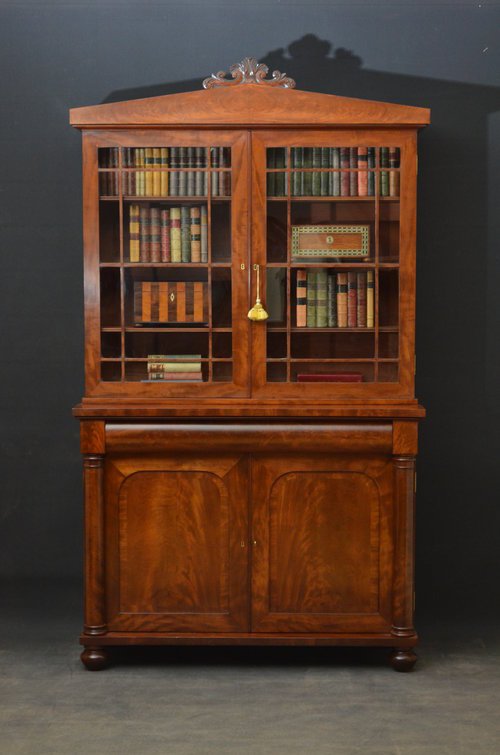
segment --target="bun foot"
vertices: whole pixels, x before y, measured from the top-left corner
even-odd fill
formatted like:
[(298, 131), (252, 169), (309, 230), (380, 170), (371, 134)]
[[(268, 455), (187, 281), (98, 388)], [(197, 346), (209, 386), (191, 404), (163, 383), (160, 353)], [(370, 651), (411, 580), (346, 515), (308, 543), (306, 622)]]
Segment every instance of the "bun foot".
[(109, 658), (108, 652), (104, 649), (100, 647), (85, 647), (80, 657), (83, 664), (88, 670), (93, 671), (103, 670), (108, 666)]
[(405, 649), (396, 647), (390, 656), (390, 662), (393, 669), (402, 672), (408, 672), (412, 670), (417, 660), (417, 655), (414, 653), (412, 648)]

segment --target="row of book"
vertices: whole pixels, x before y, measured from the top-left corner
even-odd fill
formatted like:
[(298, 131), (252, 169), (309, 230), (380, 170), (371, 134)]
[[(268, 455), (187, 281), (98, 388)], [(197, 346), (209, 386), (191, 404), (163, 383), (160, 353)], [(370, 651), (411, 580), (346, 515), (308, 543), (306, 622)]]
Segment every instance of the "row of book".
[[(122, 168), (128, 169), (122, 173), (122, 193), (127, 196), (165, 197), (178, 196), (207, 196), (209, 175), (207, 171), (207, 149), (202, 147), (164, 147), (160, 148), (123, 148)], [(227, 172), (210, 172), (210, 188), (212, 196), (229, 196), (231, 192), (231, 173)], [(119, 172), (101, 172), (100, 177), (100, 194), (108, 196), (117, 196), (119, 192)], [(213, 146), (210, 150), (210, 168), (230, 168), (230, 148)], [(106, 149), (100, 160), (100, 167), (111, 168), (119, 168), (119, 147)]]
[(197, 360), (201, 360), (201, 355), (193, 355), (189, 354), (177, 355), (160, 355), (148, 355), (147, 367), (148, 377), (148, 381), (181, 382), (199, 382), (203, 380), (202, 375), (202, 362)]
[[(308, 148), (296, 147), (291, 149), (291, 168), (300, 168), (301, 172), (291, 172), (291, 196), (375, 196), (375, 173), (372, 169), (376, 167), (376, 151), (374, 147), (328, 148)], [(381, 147), (379, 155), (380, 179), (379, 191), (381, 196), (399, 196), (400, 182), (399, 168), (400, 164), (400, 148)], [(267, 173), (267, 191), (269, 196), (287, 196), (287, 173)], [(268, 154), (268, 168), (285, 168), (285, 153), (283, 148), (276, 148), (273, 156)], [(305, 171), (309, 168), (321, 168), (323, 172)], [(331, 172), (326, 172), (327, 169), (335, 169)], [(386, 168), (394, 170), (382, 170)]]
[(314, 271), (298, 270), (296, 280), (296, 322), (298, 327), (320, 328), (324, 327), (339, 328), (374, 328), (374, 271), (350, 272), (334, 272), (330, 273), (326, 270)]
[(129, 262), (151, 262), (204, 263), (208, 262), (208, 238), (207, 205), (195, 206), (169, 207), (169, 208), (131, 204), (129, 208)]

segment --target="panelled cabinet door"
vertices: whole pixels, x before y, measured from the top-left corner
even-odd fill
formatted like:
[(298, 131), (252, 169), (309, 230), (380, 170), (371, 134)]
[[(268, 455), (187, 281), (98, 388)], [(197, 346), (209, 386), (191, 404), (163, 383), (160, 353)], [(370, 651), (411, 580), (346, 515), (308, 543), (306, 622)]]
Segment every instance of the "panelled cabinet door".
[(254, 459), (252, 463), (253, 523), (252, 630), (266, 632), (362, 632), (390, 630), (390, 596), (392, 569), (392, 474), (390, 462), (384, 457), (357, 458), (346, 456), (319, 456), (270, 456)]
[(106, 553), (108, 626), (111, 631), (215, 631), (243, 631), (247, 629), (248, 606), (247, 537), (247, 460), (233, 456), (204, 457), (194, 456), (136, 456), (108, 456), (105, 469), (107, 538)]
[(252, 322), (252, 396), (256, 398), (409, 398), (413, 396), (415, 231), (415, 200), (416, 158), (414, 134), (400, 130), (373, 129), (322, 131), (264, 131), (252, 133), (252, 263), (260, 265), (261, 295), (269, 319)]

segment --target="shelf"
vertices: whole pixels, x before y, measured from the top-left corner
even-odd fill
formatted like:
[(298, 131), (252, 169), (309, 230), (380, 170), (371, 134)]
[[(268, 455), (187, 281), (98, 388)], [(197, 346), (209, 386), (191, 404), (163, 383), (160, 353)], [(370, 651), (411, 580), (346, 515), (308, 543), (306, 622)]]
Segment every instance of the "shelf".
[(319, 261), (315, 262), (281, 262), (266, 263), (263, 267), (270, 268), (283, 268), (300, 269), (306, 267), (311, 267), (315, 268), (319, 267), (324, 268), (345, 269), (349, 267), (353, 267), (361, 269), (373, 269), (377, 268), (388, 269), (399, 269), (399, 263), (390, 263), (360, 262), (352, 261), (340, 263), (330, 263)]
[(400, 202), (400, 196), (396, 196), (392, 197), (388, 196), (378, 196), (373, 195), (367, 196), (360, 196), (356, 195), (352, 196), (310, 195), (312, 196), (267, 196), (267, 201), (278, 201), (285, 202), (289, 199), (293, 202), (309, 201), (307, 202), (315, 201), (326, 202), (324, 201), (355, 202), (375, 202), (377, 198), (382, 202)]
[(399, 360), (395, 358), (380, 358), (370, 357), (356, 358), (352, 357), (338, 358), (293, 358), (282, 357), (278, 358), (266, 358), (266, 363), (279, 363), (286, 364), (287, 362), (294, 363), (314, 363), (312, 364), (327, 363), (346, 364), (355, 363), (373, 363), (377, 362), (390, 363), (398, 363)]
[[(123, 201), (137, 202), (141, 201), (154, 202), (159, 202), (182, 203), (187, 202), (191, 203), (196, 202), (208, 202), (208, 195), (192, 196), (138, 196), (122, 195)], [(211, 202), (215, 202), (222, 201), (226, 202), (231, 200), (233, 196), (227, 195), (223, 196), (210, 196)], [(117, 201), (120, 199), (119, 195), (100, 195), (100, 201)]]
[[(127, 326), (123, 329), (125, 333), (206, 333), (210, 332), (215, 333), (232, 333), (232, 327), (213, 327), (210, 329), (208, 325), (204, 327), (195, 327), (191, 328), (187, 327), (165, 327), (159, 326), (155, 327)], [(101, 332), (106, 333), (122, 333), (122, 328), (118, 326), (101, 327)]]
[[(170, 358), (169, 361), (176, 362), (178, 361), (183, 362), (200, 362), (204, 363), (213, 362), (222, 362), (229, 363), (233, 361), (233, 357), (227, 358), (221, 358), (217, 357), (207, 358), (191, 358), (183, 357), (178, 359)], [(122, 359), (119, 357), (101, 357), (100, 362), (111, 362), (115, 363), (119, 362), (132, 363), (146, 363), (151, 360), (147, 357), (125, 357)]]
[[(302, 327), (292, 326), (290, 328), (290, 332), (295, 333), (347, 333), (374, 333), (377, 328), (366, 328), (358, 327), (354, 328), (324, 327), (313, 328), (311, 327)], [(378, 332), (398, 332), (399, 328), (396, 326), (379, 326)], [(273, 327), (269, 324), (267, 327), (268, 332), (287, 332), (287, 327), (283, 326)]]
[(188, 263), (176, 262), (122, 262), (104, 262), (99, 264), (101, 268), (118, 268), (122, 267), (129, 268), (197, 268), (203, 268), (205, 269), (209, 267), (216, 268), (231, 268), (231, 262), (223, 263), (218, 262), (204, 263), (200, 263), (192, 262)]

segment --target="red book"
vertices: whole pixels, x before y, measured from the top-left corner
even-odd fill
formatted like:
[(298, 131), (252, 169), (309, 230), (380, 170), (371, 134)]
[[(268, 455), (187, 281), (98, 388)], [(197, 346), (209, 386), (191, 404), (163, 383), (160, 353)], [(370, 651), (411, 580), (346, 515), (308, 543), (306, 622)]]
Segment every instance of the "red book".
[(357, 327), (367, 328), (366, 291), (366, 276), (364, 272), (357, 272)]
[(150, 252), (151, 262), (161, 262), (161, 239), (160, 216), (160, 208), (156, 207), (152, 207), (150, 213)]
[(358, 170), (359, 168), (358, 177), (358, 196), (367, 196), (368, 184), (368, 174), (367, 170), (368, 164), (368, 154), (367, 147), (358, 147)]
[(297, 374), (297, 382), (362, 382), (362, 374), (354, 372), (350, 373), (335, 373), (313, 374), (308, 373), (306, 374)]
[(356, 272), (349, 272), (347, 275), (348, 280), (347, 293), (347, 327), (352, 328), (357, 328), (357, 277)]

